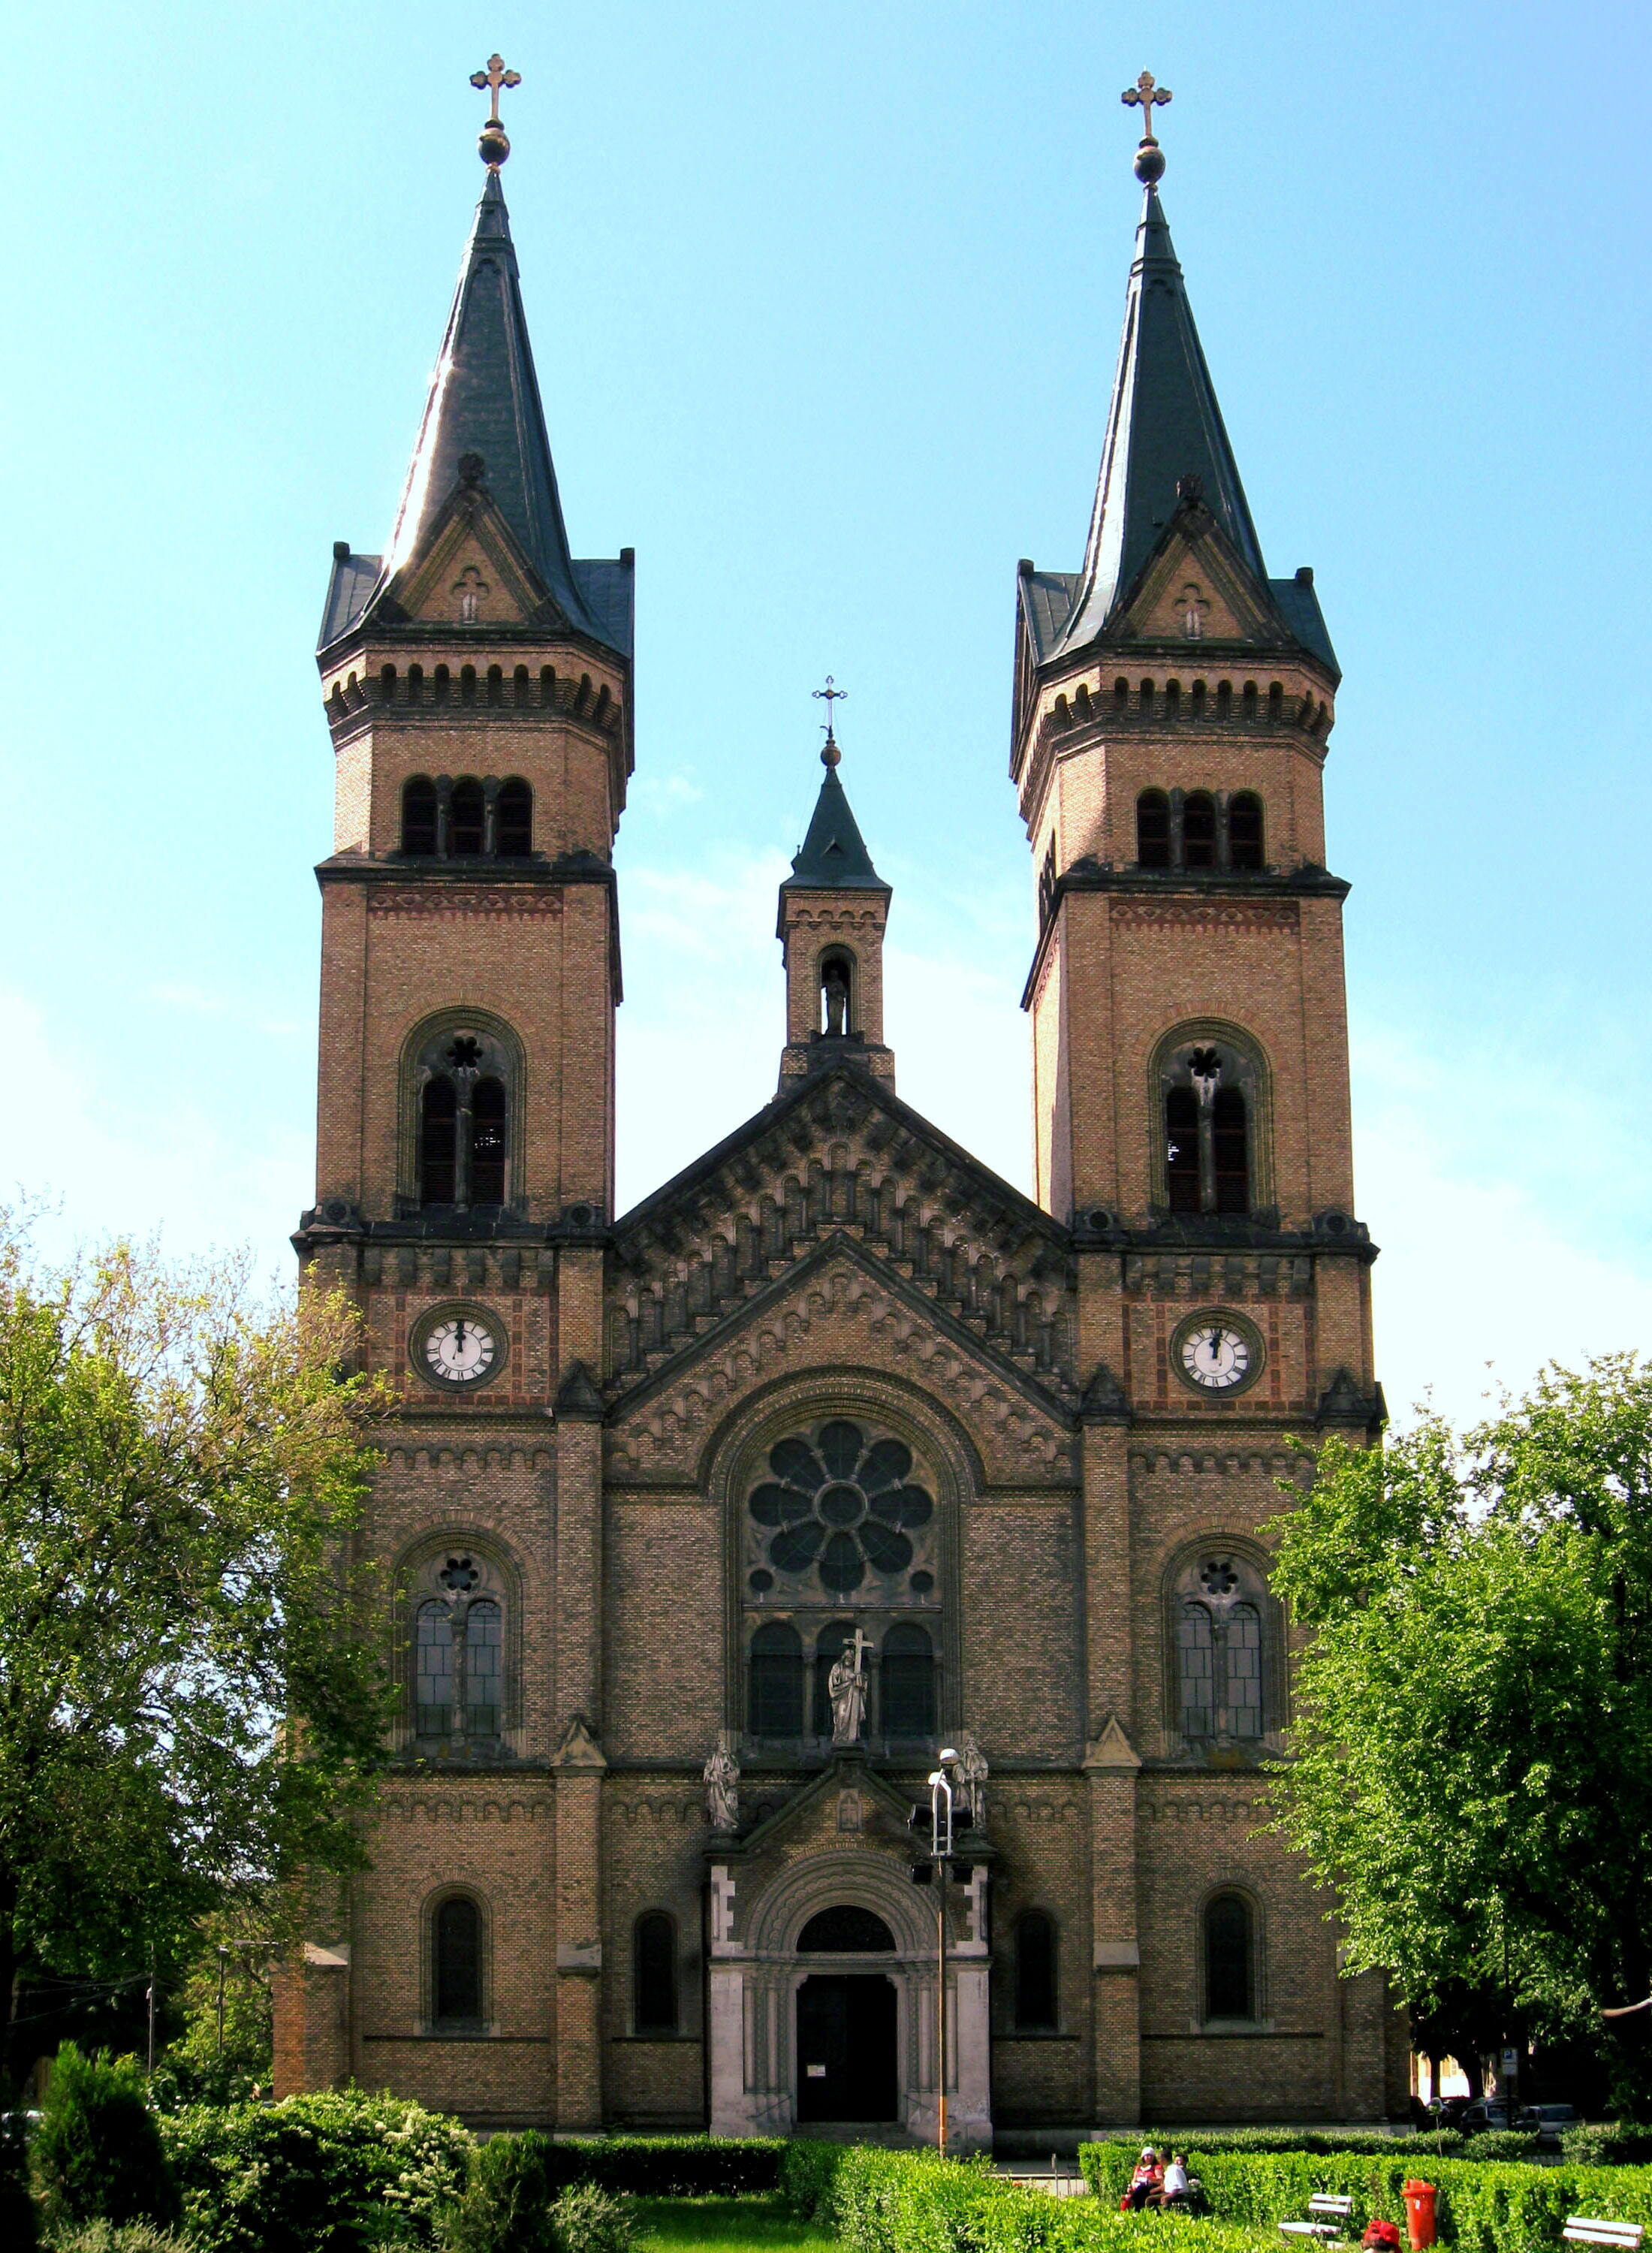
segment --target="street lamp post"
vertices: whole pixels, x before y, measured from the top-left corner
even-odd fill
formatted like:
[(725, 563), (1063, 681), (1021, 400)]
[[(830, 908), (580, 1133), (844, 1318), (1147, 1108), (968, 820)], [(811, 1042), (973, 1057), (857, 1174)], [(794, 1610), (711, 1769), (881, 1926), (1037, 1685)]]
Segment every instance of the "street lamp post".
[(938, 1948), (937, 2032), (938, 2109), (938, 2149), (944, 2157), (947, 2148), (947, 2061), (946, 1885), (953, 1845), (953, 1790), (946, 1768), (958, 1761), (957, 1751), (944, 1747), (939, 1754), (940, 1765), (929, 1776), (931, 1803), (931, 1858), (936, 1887)]

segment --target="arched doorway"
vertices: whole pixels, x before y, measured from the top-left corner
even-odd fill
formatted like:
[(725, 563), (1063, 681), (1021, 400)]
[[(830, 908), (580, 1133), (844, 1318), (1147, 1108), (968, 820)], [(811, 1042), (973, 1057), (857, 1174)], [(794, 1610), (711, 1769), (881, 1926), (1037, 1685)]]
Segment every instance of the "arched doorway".
[[(798, 2122), (892, 2123), (900, 2117), (896, 1992), (887, 1973), (858, 1969), (810, 1971), (796, 1995)], [(798, 1937), (798, 1954), (807, 1958), (861, 1959), (896, 1952), (895, 1937), (882, 1918), (864, 1907), (843, 1903), (811, 1916)]]

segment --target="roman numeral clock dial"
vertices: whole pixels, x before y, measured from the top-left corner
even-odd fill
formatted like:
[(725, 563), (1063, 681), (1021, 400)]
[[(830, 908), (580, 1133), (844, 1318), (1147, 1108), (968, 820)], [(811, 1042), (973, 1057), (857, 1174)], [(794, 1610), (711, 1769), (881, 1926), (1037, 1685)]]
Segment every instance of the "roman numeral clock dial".
[(1262, 1361), (1260, 1341), (1249, 1325), (1230, 1315), (1206, 1313), (1181, 1325), (1172, 1345), (1172, 1360), (1181, 1378), (1195, 1390), (1205, 1394), (1224, 1394), (1244, 1387), (1258, 1371)]
[(445, 1308), (427, 1315), (415, 1330), (411, 1348), (413, 1364), (426, 1379), (445, 1390), (461, 1391), (477, 1387), (493, 1374), (502, 1361), (504, 1343), (503, 1327), (488, 1313), (467, 1308)]

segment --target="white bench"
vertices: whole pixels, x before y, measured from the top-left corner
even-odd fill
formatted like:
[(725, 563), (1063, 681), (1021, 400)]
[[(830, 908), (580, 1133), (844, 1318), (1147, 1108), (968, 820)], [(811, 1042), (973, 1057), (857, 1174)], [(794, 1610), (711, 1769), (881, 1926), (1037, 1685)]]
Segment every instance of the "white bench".
[(1567, 2218), (1563, 2229), (1563, 2238), (1571, 2243), (1610, 2249), (1615, 2253), (1639, 2253), (1642, 2240), (1644, 2226), (1635, 2222), (1578, 2216)]
[(1318, 2193), (1309, 2199), (1307, 2220), (1279, 2222), (1280, 2232), (1287, 2237), (1300, 2236), (1328, 2243), (1340, 2239), (1351, 2220), (1354, 2203), (1353, 2197)]

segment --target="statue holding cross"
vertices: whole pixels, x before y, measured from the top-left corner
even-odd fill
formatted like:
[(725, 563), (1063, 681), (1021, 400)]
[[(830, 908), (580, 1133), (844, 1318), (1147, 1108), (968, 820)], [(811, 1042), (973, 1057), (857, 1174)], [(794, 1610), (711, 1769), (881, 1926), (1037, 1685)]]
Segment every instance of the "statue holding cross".
[(858, 1625), (841, 1650), (830, 1671), (827, 1683), (827, 1693), (833, 1713), (833, 1745), (847, 1745), (860, 1742), (864, 1733), (868, 1697), (868, 1677), (865, 1658), (871, 1643)]
[(470, 82), (474, 88), (490, 92), (490, 115), (478, 141), (478, 151), (490, 171), (496, 173), (510, 154), (510, 144), (499, 119), (498, 102), (500, 90), (517, 87), (521, 82), (519, 72), (505, 66), (502, 57), (497, 52), (491, 55), (485, 68), (471, 73)]

